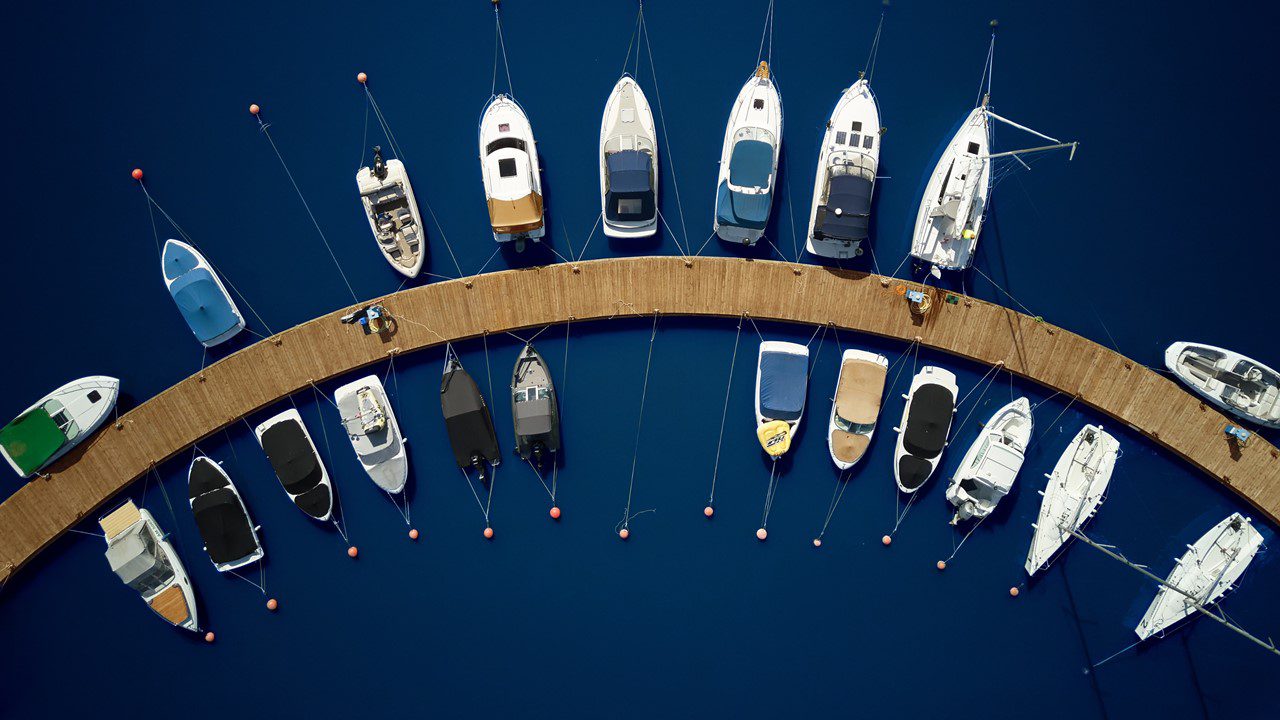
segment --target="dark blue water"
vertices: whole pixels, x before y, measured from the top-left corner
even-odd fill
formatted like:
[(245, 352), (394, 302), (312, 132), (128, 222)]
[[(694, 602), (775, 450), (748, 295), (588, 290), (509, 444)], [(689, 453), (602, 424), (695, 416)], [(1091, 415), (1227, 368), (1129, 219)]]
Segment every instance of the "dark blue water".
[[(1066, 404), (1027, 382), (1011, 389), (1036, 401), (1040, 431), (1017, 488), (942, 574), (932, 568), (956, 543), (941, 486), (984, 420), (1011, 392), (1005, 378), (960, 411), (975, 409), (889, 550), (878, 541), (893, 525), (892, 436), (908, 374), (892, 389), (872, 452), (855, 470), (820, 550), (813, 549), (835, 480), (822, 432), (838, 361), (833, 335), (817, 341), (806, 425), (783, 468), (766, 544), (755, 541), (769, 470), (754, 439), (750, 387), (757, 335), (743, 329), (711, 522), (704, 518), (735, 324), (666, 318), (658, 326), (632, 500), (631, 542), (613, 536), (627, 498), (650, 321), (637, 318), (572, 327), (561, 390), (566, 450), (558, 487), (563, 520), (549, 521), (547, 493), (510, 453), (510, 415), (501, 393), (519, 344), (506, 336), (458, 348), (483, 388), (492, 366), (497, 424), (508, 452), (493, 495), (494, 542), (482, 539), (482, 513), (449, 458), (436, 398), (442, 351), (424, 351), (397, 362), (399, 420), (411, 439), (413, 545), (393, 507), (361, 473), (330, 405), (305, 392), (295, 399), (324, 448), (360, 559), (347, 560), (340, 537), (291, 508), (244, 424), (200, 444), (231, 471), (264, 533), (268, 588), (282, 608), (271, 616), (254, 588), (213, 571), (184, 504), (186, 455), (160, 468), (174, 514), (154, 481), (130, 491), (171, 531), (197, 587), (202, 618), (219, 636), (212, 647), (155, 619), (108, 571), (97, 538), (67, 535), (0, 590), (5, 716), (46, 717), (179, 706), (184, 714), (516, 716), (814, 716), (1275, 717), (1278, 660), (1208, 621), (1089, 669), (1133, 640), (1131, 628), (1155, 589), (1131, 571), (1080, 545), (1013, 601), (1044, 474), (1083, 422), (1103, 422), (1125, 449), (1093, 534), (1164, 574), (1183, 545), (1243, 503), (1178, 460), (1094, 414)], [(366, 113), (354, 73), (364, 70), (401, 143), (418, 193), (433, 205), (466, 273), (478, 270), (493, 253), (474, 152), (475, 123), (491, 88), (493, 23), (487, 2), (394, 7), (145, 5), (13, 8), (3, 34), (9, 85), (6, 262), (0, 265), (0, 296), (11, 312), (0, 404), (6, 418), (66, 379), (95, 372), (122, 377), (126, 410), (199, 369), (203, 358), (164, 291), (145, 203), (127, 172), (143, 166), (151, 190), (276, 330), (349, 303), (347, 290), (246, 107), (256, 101), (360, 297), (393, 291), (401, 282), (374, 250), (353, 189)], [(998, 112), (1048, 133), (1083, 141), (1074, 163), (1051, 157), (999, 185), (976, 265), (1034, 312), (1154, 366), (1167, 342), (1188, 338), (1226, 345), (1275, 364), (1280, 356), (1265, 303), (1257, 219), (1269, 206), (1277, 150), (1268, 138), (1274, 8), (1162, 4), (901, 3), (891, 7), (874, 81), (887, 131), (872, 246), (885, 272), (905, 256), (923, 177), (976, 94), (990, 16), (1001, 18), (993, 101)], [(540, 139), (553, 247), (580, 251), (599, 208), (595, 154), (600, 112), (625, 55), (635, 3), (508, 2), (504, 14), (515, 89)], [(660, 89), (672, 151), (661, 162), (677, 172), (691, 244), (709, 236), (716, 166), (727, 108), (755, 61), (765, 2), (654, 3), (648, 14), (659, 85), (645, 59), (639, 78), (654, 102)], [(880, 4), (804, 1), (779, 7), (772, 55), (787, 111), (783, 180), (796, 196), (795, 226), (803, 234), (818, 140), (830, 107), (864, 62)], [(1279, 632), (1280, 568), (1264, 553), (1223, 607), (1263, 636)], [(585, 257), (678, 252), (666, 232), (654, 244), (609, 243), (597, 232)], [(787, 196), (779, 199), (762, 258), (794, 252)], [(986, 370), (924, 350), (919, 359), (955, 369), (966, 392)], [(430, 227), (430, 272), (457, 275), (437, 228)], [(544, 247), (494, 257), (488, 269), (555, 260)], [(562, 325), (538, 339), (558, 375), (567, 349)], [(987, 299), (1007, 301), (981, 273), (947, 280)], [(899, 357), (904, 346), (843, 332), (841, 342)], [(767, 338), (809, 342), (812, 328), (761, 324)], [(680, 213), (668, 173), (661, 208), (676, 229)], [(254, 340), (247, 334), (208, 355), (212, 361)], [(371, 121), (366, 145), (384, 141)], [(706, 253), (735, 253), (712, 240)]]

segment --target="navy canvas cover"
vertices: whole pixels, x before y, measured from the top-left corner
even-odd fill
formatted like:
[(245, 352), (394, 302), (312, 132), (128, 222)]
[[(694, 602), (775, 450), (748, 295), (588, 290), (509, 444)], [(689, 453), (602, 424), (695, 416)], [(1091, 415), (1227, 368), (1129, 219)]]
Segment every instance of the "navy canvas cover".
[(760, 359), (760, 412), (768, 420), (794, 421), (801, 417), (804, 407), (807, 388), (808, 358), (804, 356), (779, 352), (765, 352)]

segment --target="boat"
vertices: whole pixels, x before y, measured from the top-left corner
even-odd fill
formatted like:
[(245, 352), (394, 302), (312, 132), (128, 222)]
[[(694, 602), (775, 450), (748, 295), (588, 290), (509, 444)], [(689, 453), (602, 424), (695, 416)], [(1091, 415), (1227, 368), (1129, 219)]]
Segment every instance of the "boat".
[(68, 452), (101, 426), (115, 407), (119, 391), (119, 380), (105, 376), (88, 376), (68, 383), (41, 398), (0, 430), (0, 453), (19, 476), (29, 478), (43, 470)]
[(415, 278), (421, 270), (425, 256), (424, 247), (425, 229), (406, 169), (399, 159), (384, 160), (379, 146), (373, 147), (374, 161), (371, 167), (362, 167), (357, 174), (357, 182), (363, 207), (379, 249), (392, 268), (406, 277)]
[(1079, 530), (1097, 511), (1104, 499), (1119, 453), (1119, 442), (1099, 426), (1087, 425), (1082, 428), (1059, 458), (1048, 478), (1046, 488), (1040, 493), (1043, 497), (1037, 521), (1032, 525), (1034, 532), (1025, 565), (1028, 575), (1033, 575), (1048, 564), (1074, 532)]
[(489, 467), (500, 465), (501, 455), (491, 415), (484, 398), (475, 382), (462, 366), (455, 353), (449, 352), (446, 358), (440, 392), (441, 405), (448, 435), (458, 467), (464, 470), (475, 468), (482, 484), (488, 483), (490, 476)]
[(532, 344), (527, 344), (520, 353), (514, 367), (511, 383), (513, 420), (518, 456), (541, 468), (545, 454), (556, 454), (560, 448), (560, 424), (557, 398), (553, 383), (545, 361)]
[(284, 490), (297, 507), (310, 517), (320, 521), (328, 521), (333, 518), (334, 496), (332, 484), (312, 439), (297, 409), (291, 408), (270, 418), (255, 428), (255, 434)]
[(802, 419), (807, 391), (809, 350), (806, 346), (784, 341), (763, 341), (759, 347), (755, 393), (755, 410), (757, 425), (757, 437), (766, 453), (775, 460), (788, 451)]
[(600, 158), (600, 186), (604, 232), (606, 236), (620, 238), (640, 238), (655, 235), (658, 226), (657, 205), (659, 175), (656, 128), (650, 106), (642, 90), (630, 75), (624, 75), (615, 85), (606, 104), (602, 120), (599, 146)]
[(215, 346), (230, 339), (246, 327), (245, 320), (219, 277), (205, 257), (189, 244), (169, 238), (162, 249), (162, 270), (165, 283), (182, 316), (197, 339), (206, 348)]
[[(931, 264), (933, 274), (940, 276), (940, 270), (963, 270), (971, 265), (982, 228), (993, 184), (992, 159), (1013, 158), (1024, 165), (1021, 155), (1070, 148), (1069, 159), (1073, 159), (1078, 143), (1064, 142), (997, 115), (990, 108), (990, 75), (994, 49), (994, 35), (985, 70), (986, 89), (945, 148), (928, 180), (919, 206), (912, 239), (911, 255), (920, 261)], [(1052, 144), (1001, 152), (992, 152), (992, 121), (998, 121), (1047, 141)]]
[(778, 90), (770, 76), (768, 64), (762, 61), (741, 89), (733, 106), (727, 123), (720, 162), (714, 221), (714, 231), (723, 241), (752, 246), (762, 237), (770, 215), (777, 175), (783, 128), (782, 104)]
[(949, 431), (956, 409), (958, 388), (954, 374), (947, 370), (936, 366), (925, 366), (914, 377), (908, 393), (902, 396), (906, 401), (900, 427), (894, 429), (898, 434), (895, 452), (894, 473), (898, 489), (903, 493), (912, 494), (921, 488), (933, 473), (947, 444)]
[(394, 495), (402, 492), (407, 484), (408, 476), (407, 446), (382, 383), (376, 375), (369, 375), (335, 389), (334, 398), (346, 433), (362, 466), (373, 482), (386, 492)]
[(1237, 512), (1219, 522), (1186, 550), (1157, 591), (1153, 600), (1134, 631), (1140, 640), (1163, 635), (1171, 627), (1200, 609), (1214, 604), (1235, 586), (1260, 549), (1263, 538), (1250, 519)]
[(219, 572), (228, 572), (260, 560), (265, 554), (257, 534), (260, 528), (253, 524), (239, 492), (219, 463), (202, 455), (194, 458), (189, 468), (188, 481), (188, 500), (198, 529), (204, 543), (204, 549)]
[(883, 355), (856, 349), (843, 351), (839, 374), (829, 422), (828, 439), (829, 451), (835, 465), (842, 470), (849, 469), (863, 457), (871, 441), (882, 403), (889, 362)]
[(138, 592), (151, 610), (171, 625), (191, 631), (199, 631), (196, 603), (191, 582), (174, 548), (149, 512), (136, 506), (130, 499), (98, 520), (106, 541), (105, 555), (112, 570), (125, 585)]
[(879, 164), (881, 126), (877, 101), (866, 79), (860, 79), (842, 93), (827, 122), (818, 159), (806, 247), (808, 252), (817, 256), (839, 259), (853, 258), (862, 254), (861, 243), (868, 238), (872, 197)]
[(1271, 428), (1280, 428), (1280, 373), (1255, 360), (1222, 348), (1199, 343), (1177, 342), (1169, 346), (1165, 353), (1165, 365), (1176, 377), (1214, 405), (1243, 419)]
[(541, 172), (536, 145), (528, 118), (519, 103), (503, 93), (492, 98), (483, 111), (479, 129), (479, 148), (483, 180), (493, 234), (497, 243), (515, 242), (517, 251), (522, 251), (526, 240), (539, 240), (545, 235), (543, 194), (541, 187)]
[(997, 410), (985, 424), (980, 434), (967, 451), (946, 492), (946, 499), (957, 509), (950, 524), (954, 525), (971, 518), (983, 519), (991, 513), (1002, 498), (1009, 493), (1023, 464), (1033, 426), (1030, 404), (1026, 397), (1020, 397)]

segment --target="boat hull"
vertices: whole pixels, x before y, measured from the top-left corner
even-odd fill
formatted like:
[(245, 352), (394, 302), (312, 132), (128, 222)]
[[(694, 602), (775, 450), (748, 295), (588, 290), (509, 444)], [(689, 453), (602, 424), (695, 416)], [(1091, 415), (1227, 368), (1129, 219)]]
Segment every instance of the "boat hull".
[(69, 452), (100, 428), (115, 407), (119, 393), (120, 380), (106, 376), (88, 376), (63, 385), (40, 399), (22, 412), (9, 426), (55, 399), (63, 406), (78, 428), (78, 434), (65, 441), (50, 455), (28, 470), (24, 470), (23, 463), (16, 457), (17, 449), (0, 442), (0, 453), (9, 465), (20, 477), (29, 478), (43, 471)]
[(499, 243), (516, 242), (522, 246), (524, 240), (540, 240), (546, 233), (540, 163), (531, 125), (522, 107), (513, 99), (505, 95), (498, 95), (491, 99), (483, 111), (479, 129), (479, 147), (482, 176), (494, 239)]
[(935, 366), (925, 366), (913, 379), (909, 392), (904, 396), (905, 402), (901, 424), (895, 430), (898, 434), (895, 450), (894, 475), (898, 490), (905, 494), (913, 494), (924, 486), (935, 470), (945, 448), (955, 410), (958, 391), (955, 375), (948, 370)]
[[(882, 355), (858, 349), (844, 350), (829, 419), (827, 438), (829, 453), (835, 466), (842, 470), (850, 469), (864, 456), (874, 435), (875, 425), (881, 410), (883, 394), (887, 378), (888, 360)], [(848, 425), (848, 431), (842, 425)]]
[(911, 255), (917, 259), (944, 270), (963, 270), (971, 264), (982, 227), (991, 184), (990, 160), (986, 158), (991, 145), (990, 122), (985, 106), (980, 106), (971, 111), (947, 146), (930, 176), (919, 206), (913, 233)]
[(291, 408), (269, 419), (255, 428), (255, 435), (266, 453), (284, 490), (297, 507), (311, 518), (323, 522), (332, 521), (335, 495), (332, 483), (312, 438), (298, 411)]
[(1071, 536), (1072, 531), (1078, 530), (1097, 512), (1104, 499), (1120, 450), (1118, 440), (1097, 426), (1085, 425), (1060, 456), (1048, 478), (1037, 520), (1033, 525), (1033, 537), (1024, 566), (1029, 576), (1048, 565)]
[[(1165, 366), (1182, 382), (1194, 392), (1220, 409), (1244, 420), (1269, 428), (1280, 429), (1280, 373), (1244, 355), (1220, 347), (1199, 343), (1179, 342), (1171, 345), (1165, 350)], [(1227, 401), (1228, 394), (1233, 398), (1240, 398), (1241, 394), (1221, 380), (1209, 377), (1203, 368), (1197, 368), (1189, 359), (1193, 353), (1202, 357), (1218, 356), (1215, 365), (1228, 372), (1236, 371), (1243, 366), (1254, 366), (1264, 380), (1275, 380), (1263, 384), (1267, 388), (1258, 394), (1260, 402), (1251, 403), (1247, 409)]]
[(816, 256), (837, 259), (853, 258), (862, 254), (861, 245), (865, 238), (841, 237), (819, 231), (821, 213), (841, 209), (830, 207), (830, 180), (833, 175), (854, 169), (858, 176), (869, 175), (870, 183), (866, 197), (868, 212), (879, 162), (881, 121), (877, 102), (867, 80), (860, 80), (844, 91), (833, 110), (824, 133), (816, 170), (806, 245), (806, 251)]
[[(375, 375), (370, 375), (339, 387), (334, 392), (334, 400), (339, 410), (349, 440), (362, 467), (376, 485), (387, 493), (398, 494), (404, 490), (408, 479), (407, 446), (381, 380)], [(384, 427), (374, 430), (364, 430), (364, 411), (359, 402), (359, 393), (362, 389), (369, 391), (384, 415)]]
[[(657, 204), (660, 175), (658, 159), (657, 133), (650, 105), (640, 86), (627, 74), (616, 83), (606, 104), (602, 119), (599, 145), (600, 167), (600, 187), (602, 210), (602, 226), (605, 236), (619, 238), (640, 238), (654, 236), (658, 227)], [(645, 153), (650, 157), (649, 188), (646, 198), (617, 198), (614, 203), (639, 202), (649, 210), (642, 219), (626, 219), (619, 215), (622, 206), (610, 207), (610, 173), (607, 160), (608, 154), (633, 151)]]
[[(408, 278), (416, 278), (424, 265), (426, 232), (412, 186), (403, 163), (398, 158), (386, 161), (387, 178), (379, 179), (368, 166), (357, 172), (357, 184), (366, 217), (380, 253), (395, 271)], [(389, 193), (394, 196), (395, 210), (381, 210), (379, 200)], [(412, 225), (402, 222), (403, 213), (408, 213)], [(386, 216), (382, 222), (378, 219), (381, 213)]]
[(787, 452), (801, 425), (807, 391), (807, 369), (809, 354), (807, 346), (781, 341), (765, 341), (760, 344), (758, 355), (754, 405), (757, 427), (757, 436), (765, 452), (774, 459)]
[[(752, 246), (763, 236), (771, 212), (783, 131), (783, 115), (780, 95), (763, 64), (742, 87), (734, 103), (727, 123), (721, 155), (713, 226), (716, 235), (727, 243)], [(733, 163), (738, 144), (759, 143), (745, 146), (738, 158), (741, 169), (736, 172)]]
[(947, 490), (946, 499), (957, 509), (951, 525), (972, 518), (982, 519), (988, 516), (1011, 489), (1023, 464), (1033, 426), (1029, 401), (1023, 396), (997, 410), (984, 425), (981, 433), (967, 451)]

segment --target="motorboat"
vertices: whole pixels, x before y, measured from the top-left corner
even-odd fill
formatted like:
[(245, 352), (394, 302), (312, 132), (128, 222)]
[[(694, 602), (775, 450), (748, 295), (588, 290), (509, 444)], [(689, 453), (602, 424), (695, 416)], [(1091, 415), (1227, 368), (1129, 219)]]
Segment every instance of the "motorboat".
[(232, 571), (262, 559), (265, 553), (258, 536), (258, 527), (253, 524), (240, 494), (221, 464), (201, 454), (193, 459), (188, 473), (188, 500), (204, 545), (204, 549), (219, 572)]
[(128, 500), (123, 504), (98, 520), (106, 541), (105, 555), (112, 570), (123, 583), (138, 593), (152, 611), (171, 625), (191, 631), (199, 631), (196, 601), (190, 579), (175, 550), (151, 514)]
[(1280, 374), (1263, 364), (1237, 353), (1210, 345), (1185, 342), (1178, 342), (1169, 346), (1165, 353), (1165, 365), (1176, 377), (1214, 405), (1243, 419), (1271, 428), (1280, 428)]
[(883, 355), (857, 349), (843, 351), (837, 384), (829, 421), (828, 440), (830, 454), (835, 465), (842, 470), (850, 468), (862, 458), (871, 442), (882, 403), (889, 363)]
[(114, 409), (119, 394), (119, 380), (105, 376), (89, 376), (68, 383), (41, 398), (0, 430), (0, 453), (19, 476), (28, 478), (40, 472), (64, 455), (100, 427)]
[(560, 449), (560, 423), (556, 393), (546, 362), (532, 344), (527, 344), (520, 353), (515, 364), (511, 381), (512, 411), (517, 452), (519, 456), (540, 468), (547, 454), (555, 455)]
[(1120, 450), (1119, 442), (1099, 426), (1086, 425), (1078, 433), (1057, 461), (1045, 488), (1041, 493), (1042, 501), (1037, 521), (1032, 525), (1034, 532), (1025, 565), (1028, 575), (1033, 575), (1048, 564), (1068, 540), (1096, 513), (1104, 499)]
[(809, 351), (805, 345), (782, 341), (763, 341), (759, 347), (755, 392), (755, 411), (757, 427), (757, 437), (766, 453), (775, 460), (788, 451), (802, 420), (807, 392)]
[(957, 404), (958, 388), (955, 375), (948, 370), (935, 366), (925, 366), (914, 377), (908, 393), (902, 396), (906, 401), (900, 426), (894, 429), (898, 434), (895, 452), (894, 471), (898, 489), (903, 493), (912, 494), (921, 488), (933, 473), (948, 442), (948, 436)]
[(1168, 629), (1202, 608), (1212, 605), (1233, 589), (1260, 549), (1264, 539), (1249, 519), (1237, 512), (1218, 523), (1200, 538), (1176, 561), (1173, 569), (1159, 588), (1151, 604), (1135, 629), (1140, 640), (1163, 635)]
[(363, 468), (377, 486), (393, 495), (404, 491), (408, 478), (407, 446), (381, 380), (375, 375), (370, 375), (338, 387), (334, 393), (334, 399), (347, 435)]
[(979, 436), (967, 451), (946, 492), (946, 499), (957, 509), (950, 524), (954, 525), (971, 518), (983, 519), (989, 515), (1004, 496), (1009, 493), (1023, 464), (1033, 428), (1033, 422), (1029, 401), (1024, 397), (1020, 397), (997, 410), (985, 424)]
[(334, 497), (333, 486), (313, 441), (298, 411), (291, 408), (270, 418), (255, 428), (255, 434), (284, 490), (297, 507), (310, 517), (320, 521), (329, 521), (333, 519)]
[(640, 238), (655, 235), (658, 226), (657, 207), (659, 174), (656, 127), (648, 101), (638, 84), (630, 75), (624, 75), (615, 85), (606, 104), (602, 120), (599, 146), (600, 160), (600, 186), (604, 232), (606, 236), (621, 238)]
[(162, 249), (162, 270), (166, 286), (184, 319), (195, 336), (206, 348), (215, 346), (230, 339), (246, 327), (245, 320), (220, 278), (204, 256), (189, 244), (169, 238)]
[(441, 405), (447, 432), (458, 467), (464, 470), (475, 468), (482, 483), (488, 483), (490, 476), (490, 467), (500, 465), (501, 455), (490, 411), (474, 379), (468, 374), (455, 354), (450, 351), (446, 358), (440, 392)]
[(826, 125), (817, 165), (806, 248), (813, 255), (838, 259), (852, 258), (862, 254), (861, 243), (868, 238), (872, 197), (879, 164), (881, 127), (878, 104), (867, 80), (861, 79), (842, 93)]
[(782, 140), (783, 118), (781, 99), (777, 88), (770, 76), (768, 64), (762, 61), (740, 91), (732, 108), (726, 128), (720, 162), (714, 222), (715, 234), (727, 242), (752, 246), (762, 237), (771, 212)]
[(362, 205), (379, 250), (394, 270), (409, 278), (417, 277), (423, 265), (425, 254), (424, 243), (426, 232), (407, 172), (401, 160), (397, 159), (384, 160), (380, 146), (373, 147), (374, 160), (372, 166), (361, 168), (356, 175)]
[(543, 194), (541, 184), (541, 172), (536, 145), (528, 118), (519, 103), (503, 93), (492, 98), (483, 111), (479, 129), (479, 148), (483, 181), (494, 239), (499, 243), (515, 242), (517, 251), (522, 251), (526, 240), (540, 240), (545, 235)]

